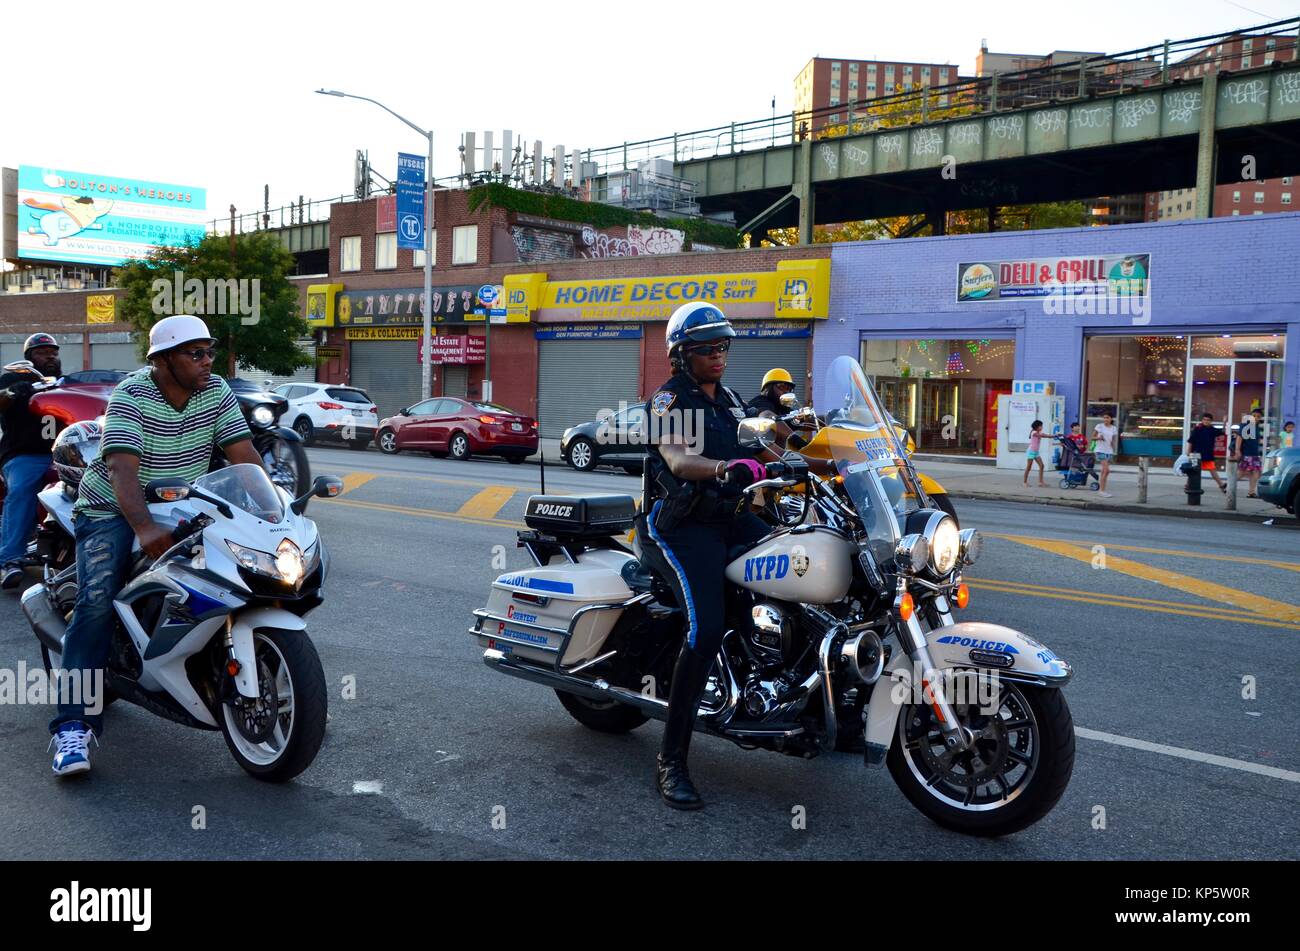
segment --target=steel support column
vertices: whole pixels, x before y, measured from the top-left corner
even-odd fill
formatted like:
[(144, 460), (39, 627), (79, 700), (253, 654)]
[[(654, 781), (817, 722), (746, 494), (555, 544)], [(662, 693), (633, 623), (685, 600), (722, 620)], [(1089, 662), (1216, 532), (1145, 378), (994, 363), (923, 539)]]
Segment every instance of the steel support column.
[(1198, 141), (1196, 187), (1196, 218), (1206, 219), (1212, 216), (1216, 176), (1217, 144), (1215, 128), (1217, 93), (1217, 73), (1212, 71), (1204, 76), (1202, 86), (1202, 101), (1201, 120)]

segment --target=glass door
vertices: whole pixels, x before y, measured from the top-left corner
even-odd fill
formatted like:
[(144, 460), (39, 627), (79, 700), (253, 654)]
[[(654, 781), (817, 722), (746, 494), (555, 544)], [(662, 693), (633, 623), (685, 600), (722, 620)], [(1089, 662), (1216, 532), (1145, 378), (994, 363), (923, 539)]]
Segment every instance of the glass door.
[(1266, 389), (1267, 395), (1264, 406), (1268, 437), (1265, 450), (1277, 449), (1281, 444), (1282, 427), (1286, 424), (1280, 415), (1284, 389), (1284, 360), (1270, 360), (1268, 364), (1268, 380)]
[(1221, 430), (1215, 451), (1220, 457), (1227, 452), (1227, 436), (1234, 418), (1234, 360), (1193, 359), (1189, 361), (1186, 377), (1185, 417), (1183, 438), (1185, 443), (1191, 428), (1199, 423), (1203, 414), (1210, 413), (1216, 429)]

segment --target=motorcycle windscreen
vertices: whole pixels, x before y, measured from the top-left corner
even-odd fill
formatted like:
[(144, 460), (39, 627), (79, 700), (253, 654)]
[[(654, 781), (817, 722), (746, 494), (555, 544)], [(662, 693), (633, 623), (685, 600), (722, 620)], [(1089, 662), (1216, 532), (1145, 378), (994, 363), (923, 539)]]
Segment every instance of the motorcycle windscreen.
[(833, 361), (826, 378), (821, 405), (828, 425), (818, 436), (825, 438), (828, 453), (868, 533), (869, 539), (878, 558), (891, 559), (907, 515), (927, 503), (907, 460), (906, 451), (892, 419), (884, 409), (870, 382), (856, 360), (846, 354)]
[(262, 520), (275, 523), (280, 521), (284, 513), (282, 500), (262, 467), (251, 464), (240, 464), (220, 469), (203, 476), (194, 482), (195, 486)]

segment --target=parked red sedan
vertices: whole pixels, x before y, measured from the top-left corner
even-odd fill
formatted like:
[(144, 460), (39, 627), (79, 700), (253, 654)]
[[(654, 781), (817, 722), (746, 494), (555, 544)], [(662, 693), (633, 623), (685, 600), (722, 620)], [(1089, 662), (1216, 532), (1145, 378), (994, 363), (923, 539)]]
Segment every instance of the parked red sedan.
[(400, 411), (397, 415), (380, 420), (376, 443), (384, 453), (390, 454), (409, 449), (426, 450), (439, 457), (449, 455), (456, 459), (467, 459), (473, 454), (502, 456), (512, 463), (520, 463), (538, 450), (538, 431), (536, 421), (495, 404), (449, 397), (440, 397), (423, 401)]

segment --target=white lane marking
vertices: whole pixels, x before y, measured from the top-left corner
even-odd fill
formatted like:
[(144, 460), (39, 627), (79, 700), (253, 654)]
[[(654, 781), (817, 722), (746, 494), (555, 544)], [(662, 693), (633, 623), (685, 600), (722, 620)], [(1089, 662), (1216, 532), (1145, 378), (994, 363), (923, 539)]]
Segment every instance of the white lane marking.
[(383, 783), (380, 781), (354, 781), (352, 789), (353, 794), (382, 794), (383, 790)]
[(1076, 736), (1124, 747), (1200, 762), (1300, 784), (1300, 773), (1275, 767), (1220, 756), (1093, 730), (1075, 726)]

